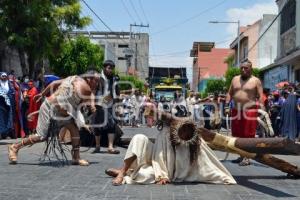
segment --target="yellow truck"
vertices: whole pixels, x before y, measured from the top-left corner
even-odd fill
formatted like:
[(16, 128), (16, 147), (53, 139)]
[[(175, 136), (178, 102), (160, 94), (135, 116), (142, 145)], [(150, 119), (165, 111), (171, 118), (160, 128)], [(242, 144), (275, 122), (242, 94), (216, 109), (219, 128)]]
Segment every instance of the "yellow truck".
[(175, 92), (177, 91), (183, 95), (185, 97), (186, 97), (188, 88), (188, 79), (186, 73), (186, 68), (176, 68), (154, 67), (149, 67), (149, 76), (148, 80), (149, 86), (149, 93), (150, 91), (152, 93), (152, 97), (158, 102), (163, 95), (169, 103), (171, 101), (174, 99)]

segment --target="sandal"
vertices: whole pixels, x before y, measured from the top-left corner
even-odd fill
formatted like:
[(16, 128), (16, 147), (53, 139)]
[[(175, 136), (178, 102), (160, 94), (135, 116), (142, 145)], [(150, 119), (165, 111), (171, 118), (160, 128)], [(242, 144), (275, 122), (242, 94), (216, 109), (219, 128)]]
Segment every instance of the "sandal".
[(72, 165), (87, 166), (89, 166), (89, 162), (88, 161), (83, 159), (78, 159), (80, 160), (74, 160), (72, 161)]
[(119, 186), (123, 184), (124, 177), (122, 176), (117, 176), (117, 177), (113, 179), (112, 184), (114, 186)]
[(119, 154), (121, 152), (119, 150), (113, 149), (109, 149), (108, 148), (107, 153), (112, 154)]
[(244, 158), (239, 164), (239, 166), (246, 166), (250, 165), (250, 160), (248, 158)]
[(106, 169), (105, 172), (108, 176), (115, 177), (119, 176), (117, 175), (119, 174), (117, 169), (109, 168), (110, 169)]
[(8, 148), (8, 157), (11, 165), (12, 164), (17, 164), (17, 158), (18, 150), (14, 148), (14, 147), (13, 143), (12, 145), (9, 145)]
[(239, 163), (243, 161), (243, 157), (238, 157), (237, 159), (230, 161), (233, 163)]

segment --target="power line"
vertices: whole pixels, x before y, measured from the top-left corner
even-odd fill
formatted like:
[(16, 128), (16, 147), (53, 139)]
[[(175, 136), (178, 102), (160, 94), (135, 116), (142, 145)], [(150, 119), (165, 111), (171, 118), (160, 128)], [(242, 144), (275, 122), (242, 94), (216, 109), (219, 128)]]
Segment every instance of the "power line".
[(131, 0), (129, 0), (130, 3), (136, 15), (142, 24), (142, 21), (133, 3)]
[(159, 33), (167, 31), (181, 25), (198, 17), (218, 7), (227, 1), (228, 0), (224, 0), (204, 10), (199, 13), (184, 20), (178, 23), (165, 28), (159, 31), (153, 33), (153, 35), (159, 34)]
[(191, 51), (189, 50), (184, 50), (186, 51), (182, 51), (167, 53), (165, 54), (151, 55), (151, 57), (156, 57), (165, 56), (174, 55), (186, 53)]
[(146, 21), (149, 25), (149, 21), (145, 13), (141, 0), (139, 0), (139, 5), (142, 11), (143, 15), (146, 20)]
[[(157, 57), (166, 56), (170, 56), (175, 55), (182, 54), (190, 52), (190, 50), (185, 50), (183, 51), (173, 52), (164, 54), (152, 55), (150, 56), (153, 57)], [(227, 38), (227, 39), (216, 42), (215, 41), (215, 45), (218, 44), (220, 44), (225, 43), (234, 39), (234, 37), (230, 37), (232, 38)]]
[(216, 44), (221, 44), (231, 41), (235, 39), (235, 37), (231, 37), (227, 39), (220, 41), (214, 43)]
[(257, 40), (251, 47), (250, 49), (249, 47), (248, 53), (254, 49), (254, 48), (266, 33), (271, 27), (275, 22), (281, 14), (286, 5), (291, 1), (289, 0), (284, 4), (284, 5), (280, 11), (272, 21), (268, 27), (266, 29), (260, 36)]
[[(88, 8), (101, 22), (106, 28), (112, 32), (115, 32), (100, 18), (102, 17), (99, 17), (95, 11), (89, 6), (85, 0), (82, 0), (82, 1)], [(127, 41), (122, 38), (117, 38), (116, 38), (118, 42), (119, 40), (120, 39), (122, 41), (127, 43), (129, 41)], [(117, 58), (117, 56), (114, 52), (110, 51), (110, 50), (108, 47), (107, 50), (108, 48), (110, 52)], [(131, 1), (130, 1), (135, 11), (136, 11), (134, 6)], [(149, 25), (146, 26), (142, 25), (145, 27), (149, 27)], [(136, 54), (136, 56), (141, 56), (137, 54)], [(131, 37), (131, 32), (130, 34), (130, 39)], [(137, 26), (136, 23), (135, 26)], [(129, 12), (128, 13), (129, 15)]]
[(111, 28), (102, 20), (100, 16), (97, 15), (97, 13), (95, 13), (95, 11), (87, 4), (85, 0), (81, 0), (89, 9), (101, 22), (106, 28), (112, 32), (113, 32)]
[(130, 18), (131, 18), (132, 21), (136, 21), (135, 20), (131, 14), (130, 13), (125, 3), (124, 4), (124, 0), (121, 0), (122, 3), (124, 8), (125, 8), (125, 10)]

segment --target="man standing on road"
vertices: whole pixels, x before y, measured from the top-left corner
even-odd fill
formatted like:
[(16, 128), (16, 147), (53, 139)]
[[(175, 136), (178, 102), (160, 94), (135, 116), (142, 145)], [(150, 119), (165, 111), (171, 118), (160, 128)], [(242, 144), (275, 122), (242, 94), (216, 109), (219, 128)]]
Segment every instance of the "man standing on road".
[[(235, 76), (232, 80), (231, 85), (228, 92), (226, 97), (225, 112), (229, 113), (229, 102), (233, 99), (234, 106), (231, 112), (232, 122), (232, 136), (236, 137), (245, 138), (254, 138), (256, 133), (258, 109), (257, 104), (258, 99), (262, 109), (263, 107), (263, 90), (261, 81), (256, 77), (252, 75), (252, 64), (248, 59), (242, 63), (240, 67), (241, 75)], [(250, 163), (249, 159), (240, 157), (236, 160), (232, 160), (233, 163), (237, 163), (241, 166), (249, 165)]]
[(115, 84), (116, 78), (113, 73), (115, 66), (114, 62), (110, 60), (106, 60), (103, 64), (103, 70), (100, 76), (100, 87), (97, 92), (97, 96), (96, 109), (97, 107), (96, 115), (94, 120), (94, 124), (102, 127), (95, 127), (94, 130), (96, 147), (93, 153), (100, 153), (100, 140), (102, 136), (108, 137), (108, 153), (113, 154), (120, 154), (120, 150), (114, 149), (114, 144), (116, 129), (116, 123), (113, 112), (113, 107), (114, 101), (119, 94), (118, 88)]
[[(89, 105), (92, 112), (95, 112), (94, 99), (94, 92), (99, 82), (99, 76), (97, 72), (93, 70), (90, 70), (81, 77), (77, 76), (71, 76), (64, 79), (55, 81), (50, 84), (39, 94), (35, 96), (34, 101), (39, 102), (43, 96), (51, 95), (45, 99), (40, 108), (36, 130), (36, 134), (30, 136), (22, 141), (8, 146), (8, 155), (11, 164), (17, 164), (17, 159), (18, 151), (25, 146), (27, 146), (44, 141), (56, 130), (60, 130), (60, 128), (65, 127), (70, 131), (72, 139), (72, 164), (75, 165), (85, 166), (89, 165), (89, 162), (80, 158), (79, 148), (80, 148), (79, 128), (83, 127), (87, 128), (82, 113), (81, 115), (80, 107), (84, 105)], [(54, 91), (54, 94), (50, 93)]]

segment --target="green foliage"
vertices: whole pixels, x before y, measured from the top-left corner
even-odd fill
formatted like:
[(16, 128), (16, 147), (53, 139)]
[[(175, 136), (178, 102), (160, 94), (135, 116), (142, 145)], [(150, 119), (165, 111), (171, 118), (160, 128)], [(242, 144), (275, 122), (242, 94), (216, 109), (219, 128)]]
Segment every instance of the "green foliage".
[(252, 74), (258, 78), (260, 78), (261, 80), (262, 76), (261, 78), (262, 75), (261, 70), (257, 68), (253, 68)]
[(71, 75), (80, 74), (84, 73), (91, 66), (95, 68), (100, 71), (103, 62), (104, 56), (103, 51), (99, 45), (94, 44), (90, 42), (89, 38), (82, 36), (80, 36), (75, 39), (66, 42), (62, 45), (62, 49), (61, 53), (57, 56), (50, 59), (50, 64), (54, 72), (58, 75), (64, 77)]
[(225, 85), (225, 81), (222, 79), (211, 79), (207, 81), (207, 86), (205, 90), (206, 95), (207, 94), (217, 92), (219, 93), (224, 92)]
[(239, 75), (240, 75), (240, 68), (235, 67), (232, 67), (228, 68), (225, 74), (225, 85), (227, 90), (229, 89), (231, 82), (234, 76)]
[(208, 94), (206, 90), (203, 92), (201, 92), (201, 98), (203, 99), (209, 96), (208, 95)]
[[(28, 1), (18, 0), (10, 1), (12, 0), (0, 0), (0, 42), (4, 43), (9, 46), (18, 50), (19, 54), (23, 56), (27, 55), (27, 61), (29, 64), (29, 74), (31, 77), (34, 71), (36, 62), (48, 57), (50, 55), (54, 55), (60, 51), (61, 44), (65, 37), (66, 33), (75, 28), (81, 28), (90, 23), (90, 19), (86, 17), (81, 17), (80, 6), (79, 0), (32, 0)], [(25, 60), (22, 67), (27, 68)]]
[(234, 67), (234, 54), (229, 55), (227, 58), (225, 58), (224, 62), (227, 64), (228, 68)]
[[(145, 82), (134, 76), (120, 76), (120, 80), (122, 81), (126, 81), (131, 82), (134, 86), (136, 88), (140, 90), (140, 91), (144, 91), (145, 89), (144, 84), (145, 86)], [(120, 90), (127, 90), (132, 89), (131, 86), (132, 85), (126, 84), (119, 84), (120, 88)]]
[[(225, 74), (225, 83), (226, 89), (229, 89), (231, 82), (234, 76), (239, 75), (240, 75), (240, 68), (235, 67), (232, 67), (228, 68), (228, 69)], [(261, 73), (260, 69), (257, 68), (253, 68), (252, 74), (257, 77), (259, 78), (261, 77)]]

